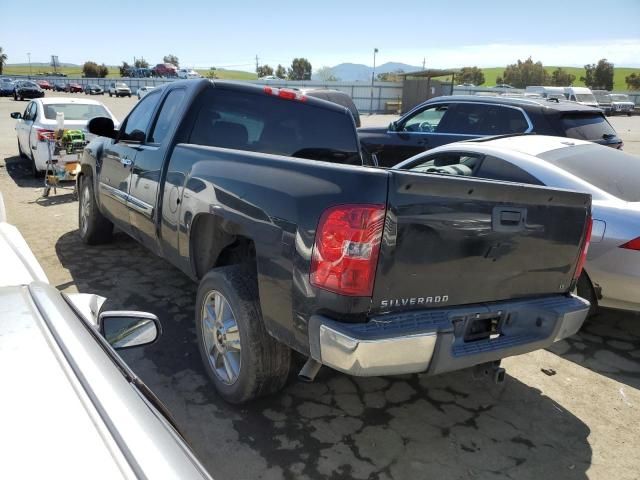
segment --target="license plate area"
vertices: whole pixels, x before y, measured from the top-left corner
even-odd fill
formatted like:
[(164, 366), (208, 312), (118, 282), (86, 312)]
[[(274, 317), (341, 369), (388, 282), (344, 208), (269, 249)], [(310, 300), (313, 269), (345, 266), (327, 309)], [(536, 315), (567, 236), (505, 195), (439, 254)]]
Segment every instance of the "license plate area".
[(489, 313), (487, 314), (477, 314), (467, 317), (466, 326), (464, 333), (464, 342), (472, 342), (484, 340), (493, 340), (499, 338), (501, 334), (503, 317), (501, 313)]

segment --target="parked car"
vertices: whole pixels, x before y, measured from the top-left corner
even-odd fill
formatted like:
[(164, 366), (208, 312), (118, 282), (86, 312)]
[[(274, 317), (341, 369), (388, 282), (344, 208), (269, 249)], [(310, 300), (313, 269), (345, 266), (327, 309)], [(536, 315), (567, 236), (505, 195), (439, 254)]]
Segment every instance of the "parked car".
[(77, 129), (86, 130), (88, 121), (96, 117), (108, 117), (117, 124), (117, 119), (106, 106), (99, 102), (91, 99), (51, 97), (50, 98), (33, 100), (28, 104), (23, 113), (17, 112), (12, 113), (11, 117), (17, 120), (15, 128), (18, 141), (19, 156), (30, 159), (33, 176), (38, 176), (45, 172), (49, 154), (47, 141), (56, 127), (56, 113), (61, 111), (64, 115), (64, 128), (69, 129)]
[(117, 132), (109, 119), (93, 118), (88, 130), (100, 136), (85, 149), (79, 177), (79, 235), (86, 244), (108, 242), (116, 226), (200, 282), (194, 311), (197, 339), (204, 366), (220, 396), (235, 404), (279, 390), (288, 378), (292, 348), (308, 358), (299, 375), (311, 381), (322, 364), (349, 374), (363, 376), (425, 372), (433, 374), (484, 364), (500, 379), (505, 375), (492, 361), (541, 348), (577, 332), (590, 308), (587, 302), (570, 294), (580, 274), (589, 239), (590, 198), (587, 194), (501, 182), (364, 167), (352, 115), (345, 107), (282, 88), (204, 80), (176, 81), (152, 91), (139, 101)]
[(15, 101), (27, 99), (40, 98), (45, 96), (44, 91), (35, 83), (31, 81), (15, 81), (14, 86), (13, 96)]
[(104, 95), (104, 91), (102, 87), (100, 85), (94, 84), (89, 84), (84, 87), (84, 90), (85, 94), (90, 95)]
[(491, 88), (506, 89), (514, 89), (514, 87), (508, 84), (501, 83), (503, 84), (497, 84), (493, 87)]
[(67, 91), (67, 84), (63, 82), (55, 82), (53, 86), (53, 90), (57, 92), (63, 92)]
[(138, 99), (140, 99), (146, 95), (148, 93), (156, 87), (153, 86), (141, 86), (137, 91), (137, 95)]
[(44, 90), (50, 90), (53, 88), (51, 84), (46, 80), (43, 79), (36, 82), (40, 88), (41, 88)]
[(613, 92), (610, 96), (611, 100), (611, 114), (624, 113), (630, 117), (635, 108), (635, 102), (631, 101), (628, 95), (624, 94), (613, 94)]
[(122, 82), (111, 82), (108, 91), (110, 97), (114, 96), (118, 97), (122, 97), (126, 96), (131, 97), (131, 91), (129, 87), (126, 83)]
[(598, 107), (598, 103), (593, 93), (589, 88), (583, 87), (565, 87), (565, 95), (568, 100), (576, 102), (583, 105), (594, 107)]
[(68, 83), (66, 86), (66, 92), (71, 93), (83, 93), (83, 86), (77, 83), (73, 82), (72, 83)]
[(9, 80), (1, 79), (0, 82), (0, 97), (8, 96), (12, 96), (14, 92), (15, 88), (15, 84), (13, 81)]
[(160, 77), (177, 77), (177, 68), (175, 65), (168, 63), (160, 63), (155, 66), (152, 70), (153, 76)]
[(486, 136), (534, 132), (543, 135), (554, 135), (591, 141), (617, 148), (622, 148), (622, 141), (599, 108), (590, 107), (571, 102), (521, 97), (481, 97), (470, 95), (458, 95), (445, 97), (436, 97), (416, 107), (386, 128), (359, 128), (358, 132), (363, 148), (368, 155), (375, 156), (379, 165), (390, 167), (409, 157), (444, 144)]
[(439, 147), (400, 163), (395, 169), (473, 177), (538, 185), (584, 192), (593, 196), (593, 229), (585, 268), (577, 284), (578, 295), (590, 301), (593, 312), (598, 306), (636, 311), (640, 311), (640, 188), (640, 159), (636, 156), (588, 142), (557, 137), (527, 135), (453, 143)]
[(524, 93), (539, 94), (543, 98), (557, 98), (562, 100), (566, 100), (565, 91), (564, 87), (550, 86), (527, 86)]
[[(130, 311), (99, 311), (105, 299), (96, 295), (77, 293), (64, 294), (49, 284), (44, 272), (18, 230), (0, 219), (0, 254), (3, 264), (0, 274), (0, 373), (3, 382), (2, 407), (0, 414), (3, 434), (0, 478), (116, 478), (211, 479), (179, 433), (166, 408), (124, 362), (115, 350), (151, 344), (159, 337), (161, 329), (157, 317), (149, 313)], [(37, 425), (37, 436), (29, 426)], [(32, 455), (37, 451), (37, 462)]]
[(346, 93), (338, 90), (326, 89), (304, 89), (300, 91), (305, 95), (325, 100), (344, 106), (350, 111), (353, 116), (356, 127), (361, 127), (361, 122), (359, 112), (352, 98)]
[(183, 69), (185, 68), (177, 70), (177, 77), (183, 79), (191, 79), (200, 78), (201, 76), (195, 70), (191, 69)]
[(598, 104), (598, 107), (604, 111), (606, 115), (611, 115), (611, 101), (610, 92), (606, 90), (592, 90)]

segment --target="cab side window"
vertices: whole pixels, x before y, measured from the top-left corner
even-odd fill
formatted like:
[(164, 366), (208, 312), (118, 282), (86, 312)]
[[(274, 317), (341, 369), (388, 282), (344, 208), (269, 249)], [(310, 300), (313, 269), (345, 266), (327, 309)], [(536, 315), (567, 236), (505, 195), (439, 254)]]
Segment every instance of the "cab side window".
[(35, 120), (36, 115), (37, 111), (36, 107), (35, 102), (30, 102), (27, 106), (24, 113), (23, 118), (23, 119), (27, 121), (31, 121)]
[(486, 156), (474, 176), (481, 178), (506, 181), (526, 184), (541, 185), (545, 185), (535, 177), (519, 167), (509, 162), (493, 156)]
[(449, 114), (440, 126), (439, 131), (446, 133), (472, 135), (499, 135), (525, 132), (529, 126), (522, 112), (518, 109), (495, 105), (476, 103), (458, 103), (451, 106)]
[(127, 118), (123, 127), (120, 132), (118, 140), (122, 141), (137, 142), (141, 143), (146, 140), (152, 117), (159, 102), (160, 98), (160, 93), (154, 93), (145, 96), (136, 106)]
[(417, 113), (406, 121), (400, 130), (407, 132), (425, 132), (429, 133), (438, 131), (438, 127), (447, 111), (447, 105), (437, 105), (425, 109)]
[(183, 101), (185, 94), (185, 90), (181, 88), (173, 90), (169, 93), (164, 101), (152, 132), (149, 137), (149, 142), (154, 143), (162, 143), (168, 133), (170, 128)]

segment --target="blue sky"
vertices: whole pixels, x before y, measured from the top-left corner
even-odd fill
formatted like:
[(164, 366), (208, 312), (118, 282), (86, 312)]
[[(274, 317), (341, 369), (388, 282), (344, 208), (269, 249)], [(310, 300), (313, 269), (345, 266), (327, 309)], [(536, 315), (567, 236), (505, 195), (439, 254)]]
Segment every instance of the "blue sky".
[(261, 63), (289, 65), (293, 57), (305, 56), (315, 68), (346, 62), (371, 64), (373, 47), (379, 48), (377, 64), (392, 61), (421, 65), (424, 57), (428, 67), (442, 68), (466, 65), (501, 66), (530, 55), (548, 65), (581, 66), (605, 57), (619, 66), (640, 66), (640, 0), (581, 1), (537, 0), (523, 2), (495, 0), (487, 2), (456, 0), (447, 2), (418, 0), (292, 2), (287, 0), (260, 1), (172, 0), (143, 1), (74, 2), (28, 1), (29, 11), (40, 13), (26, 16), (22, 2), (2, 0), (0, 23), (0, 45), (9, 56), (8, 63), (25, 63), (29, 51), (33, 62), (48, 62), (51, 54), (57, 54), (61, 62), (78, 63), (91, 60), (112, 65), (141, 56), (153, 64), (161, 62), (164, 54), (176, 54), (183, 65), (204, 68), (212, 66), (253, 70), (257, 54)]

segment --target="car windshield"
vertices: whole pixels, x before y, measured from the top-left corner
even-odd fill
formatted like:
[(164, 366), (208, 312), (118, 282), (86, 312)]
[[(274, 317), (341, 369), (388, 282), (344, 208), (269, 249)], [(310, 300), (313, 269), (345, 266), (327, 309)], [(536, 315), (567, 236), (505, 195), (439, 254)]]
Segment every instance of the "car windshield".
[(616, 132), (606, 119), (601, 113), (592, 113), (580, 114), (576, 113), (563, 115), (560, 120), (566, 136), (570, 138), (593, 141), (605, 139), (609, 137), (617, 136)]
[(52, 104), (44, 105), (44, 112), (46, 120), (55, 120), (57, 111), (58, 112), (64, 113), (65, 120), (89, 120), (96, 117), (111, 117), (107, 111), (102, 105), (96, 104), (90, 104), (70, 103), (68, 104)]
[(576, 94), (576, 99), (578, 102), (587, 103), (597, 103), (595, 98), (594, 95), (590, 94)]
[(27, 81), (23, 81), (19, 83), (19, 86), (24, 87), (36, 87), (36, 84), (33, 82)]
[(124, 83), (116, 83), (115, 87), (116, 86), (118, 88), (125, 88), (128, 86)]
[(587, 144), (547, 151), (537, 156), (548, 161), (584, 180), (603, 191), (622, 200), (629, 202), (640, 202), (640, 158), (610, 147), (592, 144)]
[(614, 95), (610, 95), (612, 101), (625, 102), (629, 102), (630, 100), (628, 96), (623, 94), (612, 94)]

